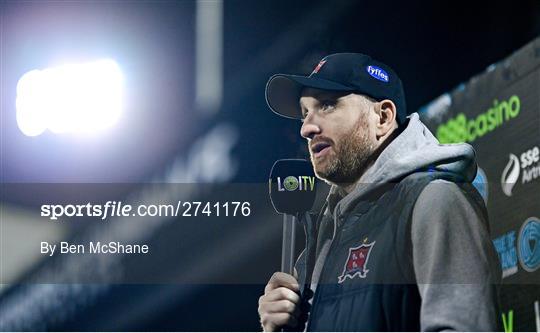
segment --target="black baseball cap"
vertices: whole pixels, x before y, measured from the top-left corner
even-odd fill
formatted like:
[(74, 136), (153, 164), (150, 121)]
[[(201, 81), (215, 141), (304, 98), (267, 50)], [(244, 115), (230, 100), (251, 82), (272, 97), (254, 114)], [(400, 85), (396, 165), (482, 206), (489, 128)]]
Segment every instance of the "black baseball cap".
[(393, 101), (396, 106), (398, 123), (403, 124), (406, 120), (407, 115), (405, 97), (401, 80), (391, 68), (383, 63), (375, 60), (366, 55), (358, 53), (336, 53), (324, 57), (317, 65), (309, 76), (278, 74), (272, 76), (267, 83), (265, 93), (267, 103), (272, 111), (287, 118), (298, 119), (302, 118), (299, 102), (302, 89), (306, 87), (335, 91), (348, 91), (366, 95), (378, 100), (389, 99)]

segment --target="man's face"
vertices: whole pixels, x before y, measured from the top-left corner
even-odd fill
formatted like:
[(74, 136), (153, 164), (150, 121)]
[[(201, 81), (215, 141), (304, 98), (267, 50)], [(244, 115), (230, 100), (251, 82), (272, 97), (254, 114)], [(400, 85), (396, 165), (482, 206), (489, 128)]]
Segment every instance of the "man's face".
[(376, 149), (376, 139), (372, 124), (374, 118), (373, 103), (364, 96), (353, 93), (335, 92), (309, 88), (305, 88), (300, 99), (300, 104), (304, 118), (300, 134), (307, 139), (312, 163), (316, 174), (320, 178), (334, 184), (351, 184), (358, 180), (367, 167), (369, 158)]

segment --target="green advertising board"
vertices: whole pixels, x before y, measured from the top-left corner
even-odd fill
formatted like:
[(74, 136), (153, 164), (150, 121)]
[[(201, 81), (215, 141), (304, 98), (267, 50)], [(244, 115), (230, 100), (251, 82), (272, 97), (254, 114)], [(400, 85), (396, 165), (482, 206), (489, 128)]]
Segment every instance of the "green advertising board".
[(466, 142), (472, 145), (477, 153), (478, 171), (475, 184), (485, 201), (489, 212), (491, 236), (502, 266), (501, 306), (504, 325), (506, 331), (540, 331), (540, 154), (540, 38), (536, 38), (507, 58), (489, 67), (485, 71), (438, 98), (419, 110), (420, 117), (442, 144)]

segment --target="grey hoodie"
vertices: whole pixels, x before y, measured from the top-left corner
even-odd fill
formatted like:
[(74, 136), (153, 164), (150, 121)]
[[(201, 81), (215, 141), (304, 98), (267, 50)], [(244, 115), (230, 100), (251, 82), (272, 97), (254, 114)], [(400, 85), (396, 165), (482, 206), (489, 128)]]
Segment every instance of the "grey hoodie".
[[(425, 187), (414, 205), (411, 226), (411, 234), (414, 270), (422, 302), (420, 323), (422, 331), (454, 330), (461, 331), (500, 331), (497, 288), (501, 277), (500, 266), (488, 233), (488, 224), (478, 206), (471, 204), (472, 196), (469, 192), (474, 190), (470, 184), (463, 186), (443, 180), (436, 180)], [(381, 153), (375, 162), (363, 175), (352, 192), (343, 197), (339, 188), (333, 185), (327, 198), (328, 206), (324, 214), (333, 215), (333, 219), (322, 219), (328, 221), (338, 221), (369, 193), (385, 183), (396, 182), (403, 177), (422, 169), (450, 172), (461, 177), (467, 183), (471, 183), (476, 174), (475, 152), (469, 144), (441, 145), (420, 120), (418, 114), (413, 113), (406, 128)], [(314, 291), (336, 230), (335, 225), (320, 225), (319, 230), (316, 261), (311, 286)]]

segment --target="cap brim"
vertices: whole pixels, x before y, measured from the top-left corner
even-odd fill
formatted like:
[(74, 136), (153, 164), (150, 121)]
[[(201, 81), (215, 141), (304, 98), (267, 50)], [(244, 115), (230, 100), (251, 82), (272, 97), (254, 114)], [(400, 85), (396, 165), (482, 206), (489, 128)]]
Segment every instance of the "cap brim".
[(268, 105), (272, 111), (281, 116), (293, 119), (301, 119), (302, 115), (299, 102), (303, 88), (307, 87), (325, 90), (338, 91), (354, 91), (355, 89), (335, 82), (319, 78), (294, 75), (276, 74), (271, 77), (267, 83), (265, 91), (266, 99)]

